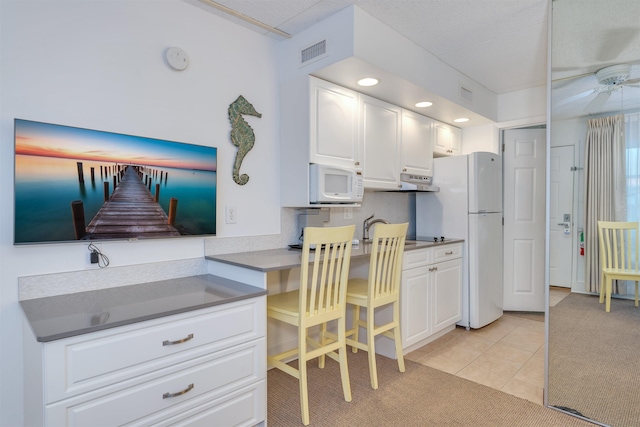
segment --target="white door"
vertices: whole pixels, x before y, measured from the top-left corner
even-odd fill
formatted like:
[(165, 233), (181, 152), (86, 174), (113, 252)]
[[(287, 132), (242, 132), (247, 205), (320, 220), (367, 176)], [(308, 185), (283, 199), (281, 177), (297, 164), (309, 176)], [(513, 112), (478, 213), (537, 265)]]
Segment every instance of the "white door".
[(549, 239), (550, 255), (549, 259), (550, 279), (550, 285), (570, 288), (572, 281), (572, 265), (577, 241), (575, 236), (573, 212), (573, 181), (574, 173), (571, 169), (573, 165), (574, 151), (574, 146), (564, 146), (562, 147), (552, 147), (550, 151), (550, 202)]
[(545, 189), (546, 129), (516, 129), (504, 131), (504, 152), (503, 156), (504, 174), (504, 310), (521, 311), (544, 311), (545, 289)]

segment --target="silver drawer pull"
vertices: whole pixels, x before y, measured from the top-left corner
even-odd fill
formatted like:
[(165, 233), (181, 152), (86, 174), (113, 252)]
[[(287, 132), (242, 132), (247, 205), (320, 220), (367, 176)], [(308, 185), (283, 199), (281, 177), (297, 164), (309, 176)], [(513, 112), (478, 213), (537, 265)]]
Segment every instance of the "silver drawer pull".
[(185, 389), (181, 391), (174, 393), (164, 393), (163, 395), (163, 399), (176, 397), (181, 395), (185, 394), (194, 388), (194, 384), (192, 383)]
[(452, 255), (453, 253), (453, 251), (449, 251), (445, 252), (445, 255)]
[(183, 343), (188, 341), (194, 338), (194, 336), (193, 334), (189, 334), (187, 337), (180, 340), (172, 341), (167, 340), (163, 341), (162, 345), (165, 346), (173, 345)]

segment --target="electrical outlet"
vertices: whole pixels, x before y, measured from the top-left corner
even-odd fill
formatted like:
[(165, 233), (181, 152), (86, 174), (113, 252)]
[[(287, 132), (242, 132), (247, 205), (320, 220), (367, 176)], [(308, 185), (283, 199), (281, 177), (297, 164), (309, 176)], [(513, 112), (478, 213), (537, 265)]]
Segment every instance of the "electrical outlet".
[(232, 205), (227, 205), (226, 208), (226, 221), (224, 221), (228, 224), (236, 224), (237, 222), (237, 210), (236, 206)]
[(345, 207), (347, 208), (344, 208), (344, 219), (353, 219), (353, 208), (349, 207)]

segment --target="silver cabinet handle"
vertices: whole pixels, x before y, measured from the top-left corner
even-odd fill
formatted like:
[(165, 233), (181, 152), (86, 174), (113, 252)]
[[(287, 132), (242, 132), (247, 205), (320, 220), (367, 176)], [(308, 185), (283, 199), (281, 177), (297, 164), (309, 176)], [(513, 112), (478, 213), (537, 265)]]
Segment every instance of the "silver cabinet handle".
[(185, 394), (194, 388), (194, 384), (192, 383), (185, 389), (181, 391), (174, 393), (164, 393), (163, 395), (163, 399), (176, 397), (181, 395)]
[(183, 343), (188, 341), (194, 338), (194, 336), (193, 334), (189, 334), (187, 337), (180, 340), (172, 341), (167, 340), (163, 341), (162, 345), (165, 346), (173, 345)]
[(452, 255), (453, 253), (453, 251), (449, 251), (445, 252), (445, 255)]

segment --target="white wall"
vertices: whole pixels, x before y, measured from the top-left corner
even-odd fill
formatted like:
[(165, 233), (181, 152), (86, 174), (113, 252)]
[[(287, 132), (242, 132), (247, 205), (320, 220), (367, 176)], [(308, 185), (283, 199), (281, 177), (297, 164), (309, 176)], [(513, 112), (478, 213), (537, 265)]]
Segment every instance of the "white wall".
[(523, 126), (533, 124), (546, 123), (547, 97), (547, 86), (537, 87), (498, 95), (498, 122), (501, 122), (500, 128)]
[(463, 154), (467, 154), (480, 151), (491, 152), (497, 154), (501, 154), (500, 149), (500, 145), (499, 130), (495, 124), (488, 124), (490, 125), (475, 126), (464, 128), (462, 130), (462, 150)]
[[(179, 0), (134, 1), (82, 0), (49, 1), (1, 0), (0, 132), (0, 272), (0, 426), (22, 426), (22, 368), (21, 334), (22, 314), (18, 302), (18, 277), (83, 270), (87, 245), (76, 243), (21, 246), (13, 246), (13, 118), (20, 118), (218, 147), (218, 235), (223, 237), (280, 234), (280, 216), (278, 184), (278, 92), (274, 41)], [(204, 252), (204, 238), (184, 238), (125, 243), (103, 242), (103, 250), (114, 267), (155, 262), (202, 257)], [(244, 160), (241, 171), (250, 175), (250, 182), (244, 186), (237, 186), (230, 176), (236, 149), (229, 140), (228, 106), (242, 93), (262, 115), (262, 119), (248, 118), (257, 136), (255, 146)], [(191, 63), (187, 70), (178, 72), (166, 67), (163, 58), (164, 49), (178, 45), (190, 55)], [(231, 226), (224, 223), (224, 204), (237, 205), (238, 223)]]

